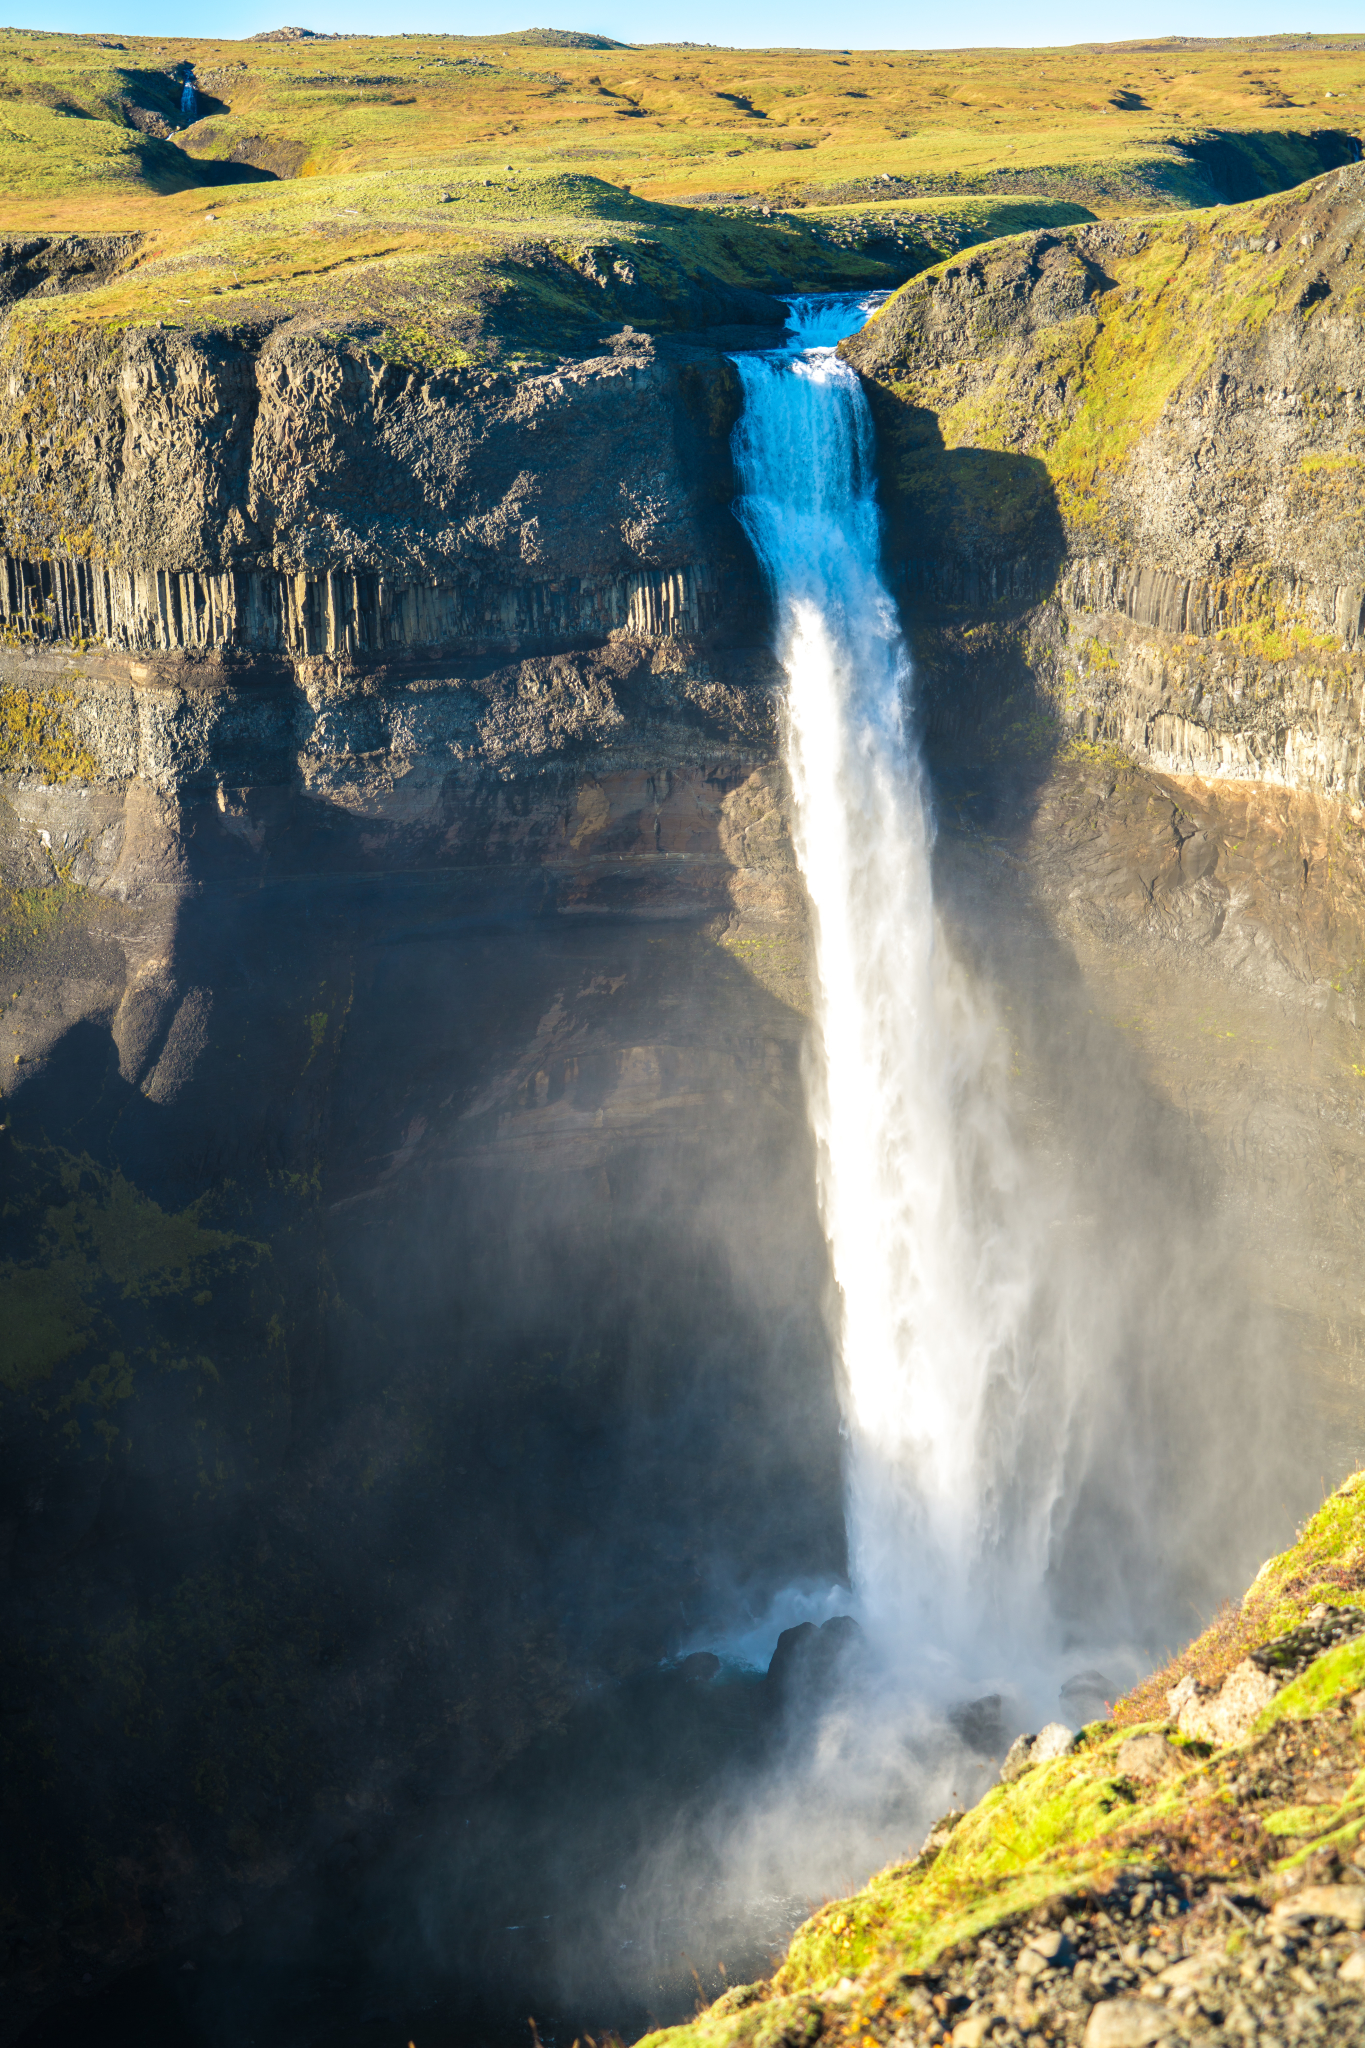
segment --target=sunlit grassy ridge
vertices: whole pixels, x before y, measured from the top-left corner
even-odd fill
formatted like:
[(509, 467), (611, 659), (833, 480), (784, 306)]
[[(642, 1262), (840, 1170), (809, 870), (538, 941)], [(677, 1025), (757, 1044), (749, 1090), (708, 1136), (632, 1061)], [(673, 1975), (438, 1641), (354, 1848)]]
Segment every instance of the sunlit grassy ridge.
[(698, 298), (719, 286), (778, 291), (790, 286), (883, 285), (948, 253), (1015, 229), (1087, 219), (1086, 210), (1057, 200), (945, 199), (920, 215), (890, 203), (814, 209), (759, 220), (745, 210), (689, 207), (645, 199), (595, 176), (573, 173), (432, 176), (421, 168), (258, 183), (176, 194), (162, 200), (140, 248), (109, 282), (67, 296), (26, 298), (14, 315), (17, 329), (160, 324), (171, 327), (274, 324), (300, 316), (380, 351), (436, 365), (538, 359), (589, 342), (624, 320), (665, 331), (704, 324)]
[[(640, 316), (527, 254), (555, 248), (579, 274), (595, 239), (653, 274), (665, 327), (684, 278), (763, 287), (895, 281), (972, 241), (1109, 212), (1205, 204), (1224, 190), (1294, 184), (1323, 166), (1317, 131), (1351, 131), (1365, 108), (1365, 49), (1340, 38), (993, 52), (820, 52), (559, 46), (541, 36), (320, 38), (280, 42), (63, 35), (5, 29), (0, 45), (0, 233), (140, 231), (147, 239), (133, 269), (83, 302), (81, 316), (127, 322), (277, 321), (311, 310), (323, 325), (362, 323), (439, 362), (479, 358), (494, 331), (532, 353), (567, 331)], [(181, 128), (180, 92), (191, 71), (200, 94), (199, 119)]]
[(593, 340), (627, 318), (665, 329), (700, 324), (696, 294), (730, 286), (778, 290), (794, 277), (813, 286), (884, 282), (886, 267), (805, 228), (649, 203), (589, 175), (437, 179), (423, 172), (374, 173), (252, 185), (169, 198), (132, 261), (104, 284), (71, 295), (26, 298), (12, 315), (12, 347), (24, 331), (148, 325), (183, 327), (275, 325), (301, 316), (324, 333), (346, 334), (381, 352), (439, 365), (541, 357)]
[[(879, 179), (978, 184), (1028, 176), (1091, 181), (1122, 204), (1125, 183), (1167, 191), (1178, 203), (1189, 165), (1180, 150), (1208, 129), (1282, 136), (1357, 125), (1365, 108), (1365, 47), (1349, 38), (1251, 39), (1210, 44), (1152, 43), (1036, 51), (888, 52), (702, 50), (688, 47), (551, 48), (519, 38), (357, 37), (277, 43), (49, 35), (0, 30), (0, 97), (12, 143), (0, 147), (4, 191), (27, 210), (60, 204), (65, 163), (71, 199), (90, 197), (81, 164), (117, 151), (86, 133), (90, 121), (164, 135), (192, 155), (221, 161), (234, 154), (310, 174), (430, 166), (590, 169), (651, 196), (686, 198), (722, 192), (792, 201)], [(192, 126), (179, 131), (179, 82), (192, 66), (207, 110)]]
[[(930, 269), (906, 284), (844, 349), (894, 402), (879, 402), (884, 487), (889, 505), (914, 508), (949, 548), (1018, 555), (1047, 544), (1042, 530), (1058, 514), (1072, 548), (1093, 552), (1124, 547), (1131, 462), (1181, 393), (1198, 388), (1230, 346), (1251, 347), (1274, 322), (1295, 321), (1299, 335), (1315, 321), (1357, 319), (1365, 302), (1365, 280), (1349, 227), (1356, 172), (1239, 207), (1147, 218), (1129, 230), (1104, 230), (1103, 289), (1095, 288), (1095, 252), (1084, 228), (1057, 236), (1048, 251), (1050, 291), (1073, 295), (1066, 313), (1026, 326), (1032, 246), (1004, 240)], [(1361, 515), (1356, 456), (1332, 450), (1302, 461), (1288, 484), (1300, 530), (1338, 534), (1343, 553), (1360, 543)], [(1224, 637), (1251, 636), (1255, 650), (1277, 660), (1304, 641), (1304, 623), (1251, 586), (1270, 574), (1268, 563), (1228, 568), (1225, 611), (1253, 623), (1226, 627)], [(950, 346), (937, 322), (945, 303), (959, 316)]]

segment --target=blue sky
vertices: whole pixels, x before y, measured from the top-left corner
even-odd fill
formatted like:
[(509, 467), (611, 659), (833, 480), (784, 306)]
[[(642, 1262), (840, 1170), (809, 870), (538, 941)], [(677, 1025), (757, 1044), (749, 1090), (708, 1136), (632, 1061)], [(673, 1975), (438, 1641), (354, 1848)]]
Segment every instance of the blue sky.
[(539, 24), (592, 30), (631, 42), (679, 39), (744, 46), (772, 44), (859, 48), (1061, 44), (1095, 40), (1114, 41), (1174, 33), (1208, 36), (1365, 30), (1365, 0), (1347, 9), (1285, 5), (1283, 0), (1204, 0), (1204, 4), (1177, 6), (1170, 0), (1116, 0), (1102, 8), (1076, 0), (1027, 9), (999, 0), (949, 0), (949, 4), (907, 6), (887, 0), (737, 0), (546, 0), (269, 0), (223, 0), (223, 4), (191, 7), (168, 0), (63, 0), (25, 7), (10, 2), (3, 14), (11, 26), (134, 34), (243, 36), (288, 22), (317, 29), (391, 34), (400, 29), (485, 35)]

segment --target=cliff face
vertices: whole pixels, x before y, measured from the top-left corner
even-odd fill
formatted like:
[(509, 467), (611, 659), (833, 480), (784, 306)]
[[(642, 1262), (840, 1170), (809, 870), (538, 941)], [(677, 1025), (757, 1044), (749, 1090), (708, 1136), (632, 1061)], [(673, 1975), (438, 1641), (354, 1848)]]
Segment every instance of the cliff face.
[[(1002, 243), (910, 283), (843, 350), (868, 381), (880, 428), (890, 570), (909, 614), (921, 626), (931, 721), (948, 731), (1026, 670), (1065, 721), (1175, 772), (1277, 780), (1361, 800), (1365, 706), (1365, 534), (1360, 495), (1365, 378), (1365, 169), (1348, 167), (1299, 192), (1191, 219), (1096, 225)], [(987, 626), (973, 649), (960, 633)]]
[[(0, 745), (34, 873), (41, 873), (57, 827), (81, 882), (107, 879), (123, 841), (106, 828), (134, 787), (190, 802), (226, 788), (284, 788), (422, 840), (428, 858), (468, 857), (470, 777), (533, 774), (594, 749), (595, 771), (677, 769), (723, 753), (751, 759), (770, 751), (772, 666), (758, 576), (733, 516), (729, 436), (740, 398), (734, 369), (720, 354), (626, 338), (612, 352), (545, 376), (421, 375), (365, 361), (309, 336), (265, 343), (143, 334), (66, 337), (11, 363), (9, 391), (0, 675), (6, 714)], [(450, 778), (465, 821), (452, 827)]]
[[(9, 1831), (63, 1844), (50, 1867), (17, 1874), (6, 1928), (17, 2016), (212, 1927), (227, 1931), (315, 1858), (351, 1860), (432, 1799), (466, 1797), (594, 1684), (656, 1662), (720, 1568), (758, 1586), (841, 1563), (837, 1431), (820, 1306), (823, 1266), (797, 1068), (806, 999), (801, 908), (775, 774), (766, 603), (730, 508), (737, 377), (717, 351), (631, 338), (545, 375), (401, 372), (309, 333), (34, 332), (11, 326), (6, 371), (0, 738), (7, 1204), (0, 1278), (13, 1311), (0, 1376), (0, 1560), (13, 1682), (1, 1735)], [(71, 1690), (53, 1690), (42, 1661), (58, 1637)], [(58, 1744), (63, 1786), (46, 1790), (38, 1747)], [(98, 1729), (119, 1724), (116, 1788)]]
[(0, 455), (5, 480), (3, 616), (14, 642), (80, 642), (208, 657), (234, 654), (379, 658), (427, 649), (501, 647), (617, 631), (694, 633), (716, 623), (750, 573), (730, 516), (728, 438), (738, 407), (738, 380), (723, 357), (625, 338), (613, 353), (520, 381), (492, 373), (419, 374), (299, 335), (278, 338), (82, 334), (31, 337), (12, 347)]

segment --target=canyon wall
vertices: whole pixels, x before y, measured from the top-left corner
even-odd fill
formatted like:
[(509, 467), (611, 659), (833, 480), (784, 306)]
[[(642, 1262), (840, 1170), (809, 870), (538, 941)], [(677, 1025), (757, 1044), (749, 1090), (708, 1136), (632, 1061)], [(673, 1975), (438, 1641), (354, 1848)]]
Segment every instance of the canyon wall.
[[(30, 780), (145, 781), (160, 789), (289, 778), (338, 793), (451, 768), (561, 759), (578, 747), (630, 747), (663, 730), (694, 748), (772, 746), (766, 598), (733, 515), (729, 438), (740, 400), (735, 370), (718, 350), (624, 332), (605, 353), (533, 375), (403, 369), (292, 322), (277, 330), (176, 331), (13, 325), (4, 347), (0, 459), (0, 686), (8, 692), (3, 765)], [(930, 730), (965, 734), (1023, 687), (1068, 726), (1173, 773), (1267, 780), (1359, 802), (1365, 770), (1365, 535), (1359, 510), (1364, 166), (1346, 166), (1306, 189), (1200, 215), (1104, 223), (1013, 238), (964, 255), (904, 286), (844, 351), (865, 378), (878, 421), (888, 572), (915, 637)]]
[(736, 372), (720, 353), (627, 336), (605, 355), (518, 380), (488, 372), (418, 375), (303, 337), (75, 334), (12, 340), (0, 464), (4, 480), (0, 671), (14, 856), (32, 880), (55, 873), (62, 848), (80, 883), (107, 880), (121, 840), (109, 821), (135, 788), (191, 803), (231, 789), (289, 789), (423, 846), (422, 858), (469, 857), (470, 789), (592, 757), (593, 771), (670, 772), (723, 755), (744, 763), (771, 758), (773, 666), (762, 585), (733, 516), (729, 437), (740, 401)]
[(729, 505), (738, 377), (717, 352), (634, 339), (545, 376), (417, 376), (299, 336), (66, 333), (22, 342), (11, 328), (5, 367), (0, 693), (5, 1222), (0, 1278), (9, 1306), (0, 1369), (0, 1589), (10, 1653), (0, 1735), (8, 1839), (53, 1845), (6, 1876), (7, 2040), (36, 2009), (269, 1911), (284, 1885), (301, 1910), (434, 1803), (451, 1812), (604, 1683), (654, 1668), (730, 1589), (842, 1569), (837, 1420), (822, 1312), (824, 1269), (798, 1071), (806, 1008), (803, 909), (782, 816), (766, 600)]
[(996, 244), (908, 284), (843, 350), (865, 378), (878, 416), (891, 576), (919, 636), (933, 729), (963, 731), (1025, 675), (1064, 724), (1178, 775), (1273, 781), (1359, 803), (1365, 793), (1364, 531), (1360, 489), (1365, 394), (1365, 169), (1351, 165), (1298, 192), (1198, 216), (1095, 225)]

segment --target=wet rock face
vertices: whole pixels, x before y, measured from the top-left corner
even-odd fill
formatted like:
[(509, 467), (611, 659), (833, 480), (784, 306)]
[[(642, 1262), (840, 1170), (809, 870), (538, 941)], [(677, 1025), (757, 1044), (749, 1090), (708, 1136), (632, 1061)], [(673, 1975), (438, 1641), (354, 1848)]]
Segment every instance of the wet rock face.
[(767, 1671), (765, 1689), (772, 1709), (793, 1719), (814, 1718), (842, 1693), (855, 1689), (869, 1662), (869, 1650), (862, 1630), (851, 1616), (835, 1616), (820, 1626), (806, 1621), (781, 1632)]

